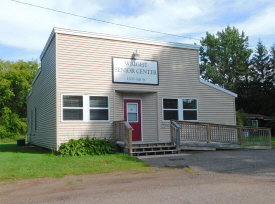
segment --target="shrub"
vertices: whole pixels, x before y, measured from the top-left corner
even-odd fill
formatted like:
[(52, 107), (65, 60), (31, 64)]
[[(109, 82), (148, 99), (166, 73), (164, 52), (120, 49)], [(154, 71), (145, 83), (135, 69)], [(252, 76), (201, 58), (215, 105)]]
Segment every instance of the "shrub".
[(93, 155), (112, 154), (116, 153), (118, 149), (116, 144), (113, 142), (104, 138), (105, 139), (94, 138), (90, 139), (87, 135), (86, 139), (81, 138), (77, 140), (73, 139), (72, 139), (67, 143), (62, 143), (59, 149), (58, 153), (62, 155), (63, 156), (76, 156)]
[(243, 113), (243, 109), (239, 109), (241, 110), (236, 111), (236, 121), (238, 126), (252, 126), (252, 123), (250, 119), (246, 117)]

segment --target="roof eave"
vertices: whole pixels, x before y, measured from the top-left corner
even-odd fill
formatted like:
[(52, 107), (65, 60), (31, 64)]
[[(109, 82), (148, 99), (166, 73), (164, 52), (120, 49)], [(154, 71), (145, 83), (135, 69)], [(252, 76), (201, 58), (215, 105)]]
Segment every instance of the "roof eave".
[(211, 83), (200, 78), (200, 82), (212, 87), (226, 93), (235, 97), (239, 96), (238, 95), (234, 93), (223, 88)]

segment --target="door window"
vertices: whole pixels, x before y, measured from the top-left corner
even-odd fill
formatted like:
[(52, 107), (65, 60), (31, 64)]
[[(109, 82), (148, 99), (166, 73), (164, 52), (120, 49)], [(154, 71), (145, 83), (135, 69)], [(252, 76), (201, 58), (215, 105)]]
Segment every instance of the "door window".
[(138, 104), (134, 103), (127, 103), (127, 121), (130, 122), (138, 122)]

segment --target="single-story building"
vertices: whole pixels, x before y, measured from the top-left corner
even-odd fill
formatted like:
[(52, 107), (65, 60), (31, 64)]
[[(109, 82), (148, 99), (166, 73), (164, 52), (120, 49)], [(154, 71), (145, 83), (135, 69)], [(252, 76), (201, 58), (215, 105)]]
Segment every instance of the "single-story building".
[(266, 127), (265, 125), (269, 122), (273, 120), (274, 119), (270, 116), (269, 116), (258, 114), (243, 113), (243, 114), (245, 117), (250, 119), (251, 121), (251, 126), (256, 127)]
[(153, 142), (170, 141), (170, 128), (169, 121), (172, 119), (186, 121), (192, 121), (232, 125), (236, 125), (235, 104), (236, 94), (205, 81), (200, 78), (199, 59), (199, 50), (200, 46), (196, 45), (160, 41), (97, 33), (58, 28), (54, 28), (40, 56), (41, 66), (32, 83), (34, 87), (27, 97), (28, 125), (28, 141), (36, 145), (52, 149), (58, 149), (61, 143), (87, 136), (112, 138), (114, 134), (114, 121), (126, 120), (133, 128), (133, 141)]

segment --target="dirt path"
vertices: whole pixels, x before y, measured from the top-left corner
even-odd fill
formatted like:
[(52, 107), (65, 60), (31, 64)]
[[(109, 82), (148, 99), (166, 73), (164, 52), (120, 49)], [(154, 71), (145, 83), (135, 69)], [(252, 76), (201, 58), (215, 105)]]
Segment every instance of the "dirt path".
[[(135, 203), (220, 203), (235, 203), (260, 203), (271, 204), (275, 203), (275, 179), (274, 174), (270, 174), (269, 172), (275, 172), (274, 159), (260, 169), (258, 165), (249, 172), (249, 168), (245, 168), (244, 172), (242, 168), (235, 168), (237, 164), (233, 161), (234, 171), (229, 172), (217, 167), (218, 165), (225, 166), (218, 158), (228, 158), (230, 162), (232, 158), (236, 156), (236, 152), (216, 152), (215, 157), (210, 156), (213, 153), (204, 153), (200, 155), (188, 155), (191, 157), (186, 160), (186, 156), (182, 155), (170, 157), (159, 157), (159, 162), (174, 164), (189, 164), (197, 169), (202, 169), (197, 172), (187, 172), (183, 169), (159, 168), (155, 167), (154, 171), (150, 173), (124, 172), (118, 172), (107, 174), (95, 175), (67, 176), (63, 178), (57, 179), (44, 178), (18, 181), (13, 184), (5, 185), (0, 186), (0, 204), (41, 203)], [(239, 162), (246, 161), (246, 167), (248, 164), (253, 167), (253, 161), (258, 163), (267, 158), (257, 159), (253, 152), (241, 152)], [(215, 168), (211, 167), (212, 161), (206, 165), (205, 158), (212, 158), (217, 164)], [(263, 152), (258, 154), (273, 154), (274, 152), (267, 153)], [(152, 163), (156, 164), (156, 158), (153, 158)], [(230, 169), (232, 165), (225, 165)], [(196, 163), (195, 158), (200, 158)], [(268, 172), (264, 170), (268, 166)], [(188, 163), (189, 160), (194, 163)], [(255, 159), (253, 160), (250, 155)]]
[(203, 174), (189, 173), (182, 169), (161, 169), (151, 173), (135, 173), (131, 172), (125, 173), (115, 173), (98, 175), (70, 176), (59, 179), (36, 179), (20, 181), (15, 184), (0, 186), (0, 204), (39, 203), (267, 203), (275, 203), (275, 179), (268, 177), (257, 177), (229, 174), (219, 174), (213, 173)]

